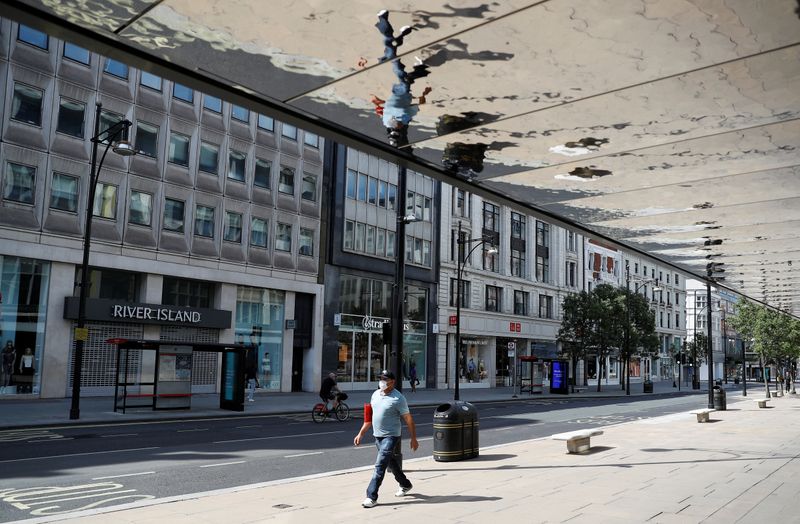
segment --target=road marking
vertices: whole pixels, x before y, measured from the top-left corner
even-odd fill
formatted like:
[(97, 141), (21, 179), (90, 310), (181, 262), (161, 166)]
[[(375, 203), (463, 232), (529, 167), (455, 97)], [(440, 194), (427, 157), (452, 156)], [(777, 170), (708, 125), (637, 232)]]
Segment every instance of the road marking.
[(117, 478), (136, 476), (152, 474), (155, 474), (155, 471), (147, 471), (145, 472), (133, 473), (107, 476), (92, 478), (92, 480), (103, 480)]
[(7, 463), (40, 460), (46, 460), (70, 457), (79, 456), (86, 456), (102, 454), (118, 453), (139, 451), (148, 450), (159, 449), (159, 447), (144, 447), (142, 448), (135, 448), (115, 450), (68, 454), (48, 456), (23, 458), (17, 459), (0, 460), (0, 463)]
[(56, 440), (52, 439), (48, 439), (30, 440), (26, 441), (26, 443), (33, 443), (52, 442), (61, 442), (67, 440), (74, 440), (74, 438), (72, 437), (65, 437)]
[(208, 428), (196, 428), (192, 429), (188, 429), (178, 430), (176, 431), (180, 433), (183, 432), (194, 432), (207, 431), (210, 429)]
[(263, 427), (260, 425), (247, 425), (243, 426), (237, 426), (236, 429), (245, 429), (254, 428), (258, 428)]
[(64, 438), (61, 434), (55, 433), (46, 429), (38, 430), (31, 430), (24, 429), (20, 430), (12, 430), (0, 432), (0, 442), (26, 441), (30, 439), (37, 439), (41, 441), (50, 440), (60, 440)]
[(297, 454), (289, 455), (283, 457), (285, 458), (290, 458), (301, 457), (306, 456), (323, 454), (323, 452), (319, 451), (321, 452), (312, 452)]
[(139, 434), (137, 433), (124, 433), (122, 434), (114, 434), (100, 435), (101, 438), (124, 437), (127, 436), (136, 436)]
[(198, 466), (201, 468), (206, 468), (224, 466), (240, 464), (245, 463), (245, 461), (233, 461), (235, 462), (220, 463), (216, 464), (204, 465)]
[(321, 435), (342, 433), (345, 431), (342, 430), (338, 431), (299, 434), (280, 436), (259, 437), (240, 439), (218, 441), (214, 441), (213, 444), (233, 443), (254, 441), (290, 438)]

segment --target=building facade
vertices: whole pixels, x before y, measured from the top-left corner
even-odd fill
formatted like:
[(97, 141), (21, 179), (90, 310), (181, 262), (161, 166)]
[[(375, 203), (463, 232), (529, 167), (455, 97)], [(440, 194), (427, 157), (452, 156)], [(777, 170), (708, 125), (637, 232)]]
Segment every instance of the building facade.
[[(16, 360), (3, 395), (69, 396), (71, 389), (76, 308), (86, 213), (93, 213), (88, 302), (89, 337), (85, 345), (81, 382), (82, 394), (113, 394), (115, 351), (108, 338), (145, 339), (175, 342), (242, 343), (255, 352), (262, 388), (275, 391), (314, 390), (319, 384), (322, 338), (322, 286), (318, 281), (323, 158), (321, 138), (284, 123), (88, 51), (9, 20), (0, 19), (0, 109), (0, 272), (2, 342), (15, 347)], [(132, 121), (130, 137), (137, 154), (126, 159), (109, 151), (101, 159), (93, 209), (87, 210), (93, 134), (97, 104), (101, 132), (124, 120)], [(193, 355), (191, 378), (194, 392), (217, 390), (219, 381), (219, 356), (211, 353)], [(152, 379), (155, 364), (144, 354), (133, 357), (135, 375), (142, 383)], [(17, 367), (32, 353), (34, 365), (29, 377)]]

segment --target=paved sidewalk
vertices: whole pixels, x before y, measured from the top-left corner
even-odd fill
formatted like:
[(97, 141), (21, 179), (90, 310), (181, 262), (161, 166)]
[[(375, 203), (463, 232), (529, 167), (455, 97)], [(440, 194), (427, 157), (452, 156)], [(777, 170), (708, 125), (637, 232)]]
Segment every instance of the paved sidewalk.
[[(149, 408), (128, 408), (125, 413), (113, 412), (114, 402), (112, 397), (84, 397), (80, 403), (80, 419), (69, 420), (71, 399), (22, 399), (0, 398), (0, 430), (42, 426), (119, 422), (119, 423), (160, 420), (210, 418), (310, 412), (315, 403), (320, 401), (316, 393), (307, 392), (289, 393), (274, 393), (257, 390), (255, 403), (245, 402), (245, 412), (236, 412), (219, 409), (219, 394), (193, 394), (191, 409), (178, 411), (154, 411)], [(596, 390), (596, 386), (566, 396), (560, 395), (522, 393), (517, 395), (518, 399), (556, 398), (565, 399), (577, 399), (626, 396), (618, 384), (603, 385), (600, 394)], [(471, 402), (505, 401), (513, 399), (515, 391), (511, 387), (491, 388), (475, 388), (465, 387), (460, 389), (460, 399)], [(404, 391), (411, 406), (434, 406), (453, 400), (453, 390), (439, 389), (419, 389), (413, 394), (407, 387)], [(668, 381), (654, 382), (654, 394), (708, 395), (705, 382), (701, 384), (701, 390), (692, 390), (682, 386), (680, 392)], [(368, 402), (372, 391), (352, 391), (347, 401), (355, 416), (359, 414), (364, 403)], [(631, 396), (650, 396), (642, 393), (642, 383), (631, 384)]]
[(566, 454), (565, 442), (546, 439), (529, 440), (482, 450), (479, 459), (441, 464), (428, 457), (406, 461), (406, 470), (415, 487), (406, 498), (394, 498), (395, 482), (388, 474), (377, 507), (368, 510), (359, 507), (371, 474), (367, 468), (320, 477), (270, 483), (147, 503), (146, 506), (69, 518), (67, 522), (120, 524), (154, 522), (187, 523), (324, 522), (365, 522), (388, 517), (397, 522), (477, 523), (482, 522), (537, 522), (603, 523), (636, 522), (796, 522), (800, 485), (800, 400), (795, 394), (773, 399), (769, 409), (759, 409), (752, 398), (764, 396), (753, 391), (747, 398), (728, 394), (728, 411), (711, 413), (712, 423), (697, 423), (695, 416), (684, 413), (606, 427), (604, 435), (593, 438), (591, 452), (581, 455)]

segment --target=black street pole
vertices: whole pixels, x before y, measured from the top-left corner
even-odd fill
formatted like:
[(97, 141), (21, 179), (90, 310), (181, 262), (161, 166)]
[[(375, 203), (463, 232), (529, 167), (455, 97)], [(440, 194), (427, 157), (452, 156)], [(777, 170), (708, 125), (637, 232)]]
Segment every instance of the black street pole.
[[(89, 177), (82, 260), (80, 280), (77, 284), (79, 288), (79, 302), (76, 328), (74, 332), (75, 348), (72, 375), (72, 393), (69, 417), (72, 421), (80, 418), (80, 395), (84, 345), (89, 336), (86, 327), (86, 305), (90, 284), (88, 280), (92, 219), (96, 188), (102, 166), (109, 149), (118, 135), (123, 134), (123, 140), (131, 121), (124, 120), (115, 124), (101, 133), (99, 130), (102, 104), (97, 101), (94, 125), (94, 132), (91, 140), (92, 144), (91, 165)], [(106, 134), (107, 144), (99, 164), (97, 164), (98, 146), (101, 134)], [(120, 149), (118, 153), (128, 155), (136, 154), (132, 148)]]
[(627, 259), (625, 264), (626, 278), (626, 312), (625, 335), (625, 349), (626, 353), (624, 361), (625, 363), (625, 375), (624, 373), (626, 395), (630, 395), (630, 365), (629, 361), (630, 357), (630, 283), (629, 262)]
[(746, 346), (743, 340), (742, 347), (742, 369), (743, 391), (743, 396), (747, 396), (747, 381), (746, 358)]
[(402, 393), (403, 377), (403, 352), (405, 288), (405, 232), (407, 220), (406, 213), (406, 206), (407, 170), (405, 166), (399, 166), (398, 177), (397, 226), (396, 228), (395, 251), (396, 258), (393, 300), (392, 323), (392, 348), (395, 358), (394, 364), (395, 382), (395, 388)]
[[(706, 284), (707, 304), (707, 328), (708, 338), (707, 342), (708, 376), (708, 409), (714, 409), (713, 388), (714, 384), (713, 383), (713, 351), (712, 328), (711, 286), (710, 280), (708, 280)], [(711, 277), (711, 271), (709, 271), (707, 276)]]
[(463, 286), (462, 283), (463, 261), (464, 257), (464, 246), (462, 242), (462, 237), (461, 220), (458, 224), (457, 243), (457, 278), (456, 282), (457, 286), (456, 295), (456, 335), (454, 383), (454, 401), (460, 401), (460, 395), (459, 384), (460, 380), (459, 372), (461, 355), (461, 307)]

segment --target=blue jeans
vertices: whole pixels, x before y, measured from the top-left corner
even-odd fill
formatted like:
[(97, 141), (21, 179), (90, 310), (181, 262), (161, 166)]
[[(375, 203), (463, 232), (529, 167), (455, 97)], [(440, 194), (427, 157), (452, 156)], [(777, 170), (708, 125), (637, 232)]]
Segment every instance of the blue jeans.
[(387, 467), (391, 467), (392, 472), (399, 485), (406, 488), (413, 486), (403, 472), (393, 453), (395, 447), (400, 440), (400, 436), (387, 436), (385, 437), (375, 437), (375, 441), (378, 452), (375, 465), (375, 469), (371, 480), (366, 492), (367, 497), (373, 500), (378, 500), (378, 491), (383, 481)]

